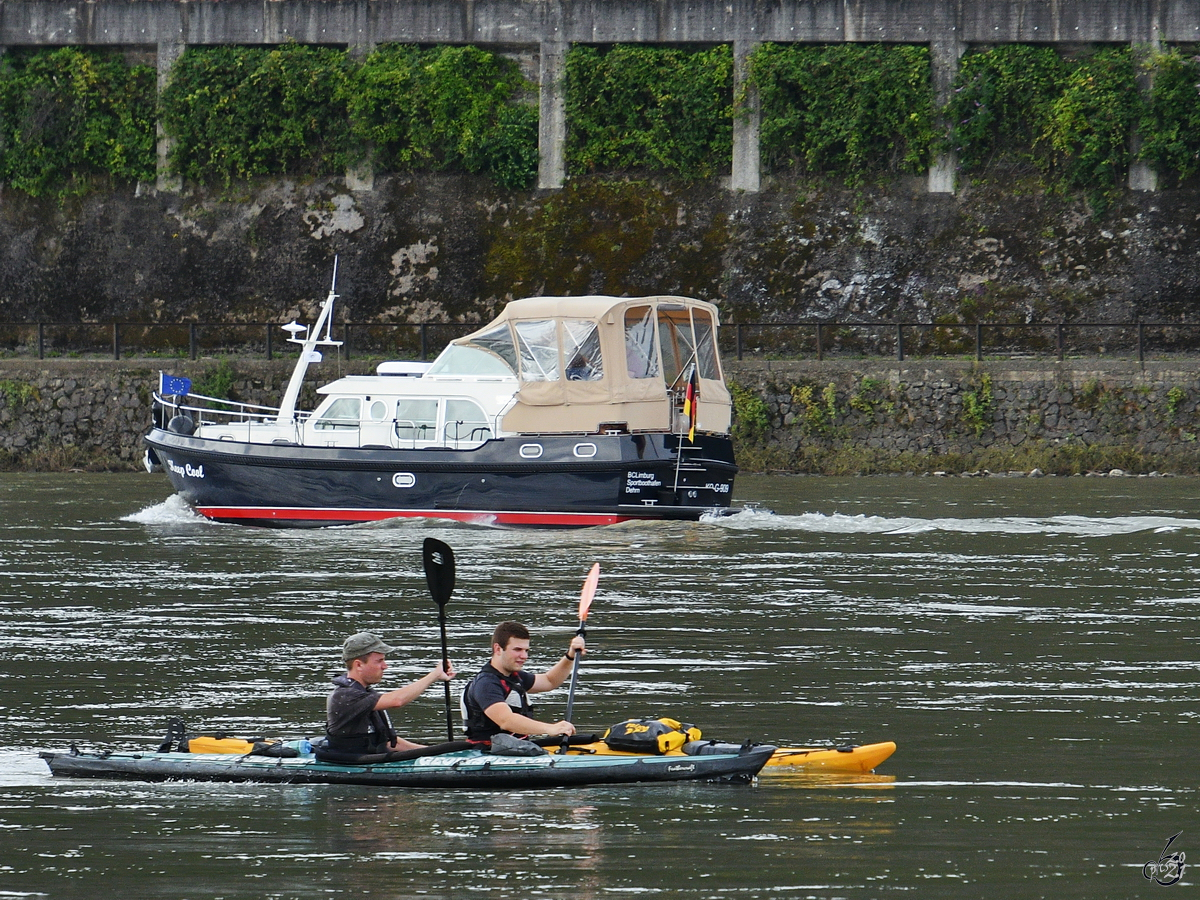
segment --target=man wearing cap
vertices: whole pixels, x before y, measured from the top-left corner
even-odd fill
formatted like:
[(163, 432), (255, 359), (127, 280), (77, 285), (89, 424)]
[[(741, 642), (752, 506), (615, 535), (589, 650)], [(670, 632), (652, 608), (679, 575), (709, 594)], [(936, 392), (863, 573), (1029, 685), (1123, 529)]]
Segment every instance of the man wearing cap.
[(423, 746), (397, 737), (385, 710), (404, 706), (418, 697), (436, 681), (450, 681), (456, 674), (452, 665), (444, 670), (440, 664), (420, 679), (404, 687), (382, 694), (372, 689), (372, 685), (379, 684), (387, 668), (386, 655), (395, 652), (395, 648), (388, 646), (375, 634), (364, 632), (351, 635), (343, 644), (343, 657), (348, 672), (333, 679), (335, 687), (327, 699), (327, 727), (328, 743), (331, 750), (348, 753), (378, 753), (393, 750), (417, 749)]

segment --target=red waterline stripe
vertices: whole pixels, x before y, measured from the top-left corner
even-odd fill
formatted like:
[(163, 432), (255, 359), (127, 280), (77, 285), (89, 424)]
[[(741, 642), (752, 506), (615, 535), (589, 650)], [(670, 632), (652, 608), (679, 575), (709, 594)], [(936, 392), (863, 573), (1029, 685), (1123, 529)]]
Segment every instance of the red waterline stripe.
[(590, 526), (614, 524), (637, 518), (618, 514), (494, 511), (451, 511), (376, 509), (217, 507), (199, 506), (196, 511), (208, 518), (225, 521), (236, 520), (321, 521), (361, 522), (376, 521), (392, 518), (429, 518), (446, 519), (477, 524), (549, 525), (562, 526)]

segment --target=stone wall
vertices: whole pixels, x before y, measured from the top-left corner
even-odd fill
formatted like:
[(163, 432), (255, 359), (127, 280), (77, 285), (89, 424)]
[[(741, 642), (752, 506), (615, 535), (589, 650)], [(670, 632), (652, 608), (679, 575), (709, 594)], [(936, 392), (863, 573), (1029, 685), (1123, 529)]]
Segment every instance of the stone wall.
[[(1200, 472), (1200, 361), (1148, 362), (1143, 365), (1117, 360), (940, 362), (825, 361), (729, 363), (727, 367), (736, 398), (739, 461), (747, 469), (847, 474), (898, 471), (1040, 471), (1061, 473), (1122, 468), (1135, 472)], [(150, 422), (149, 396), (157, 383), (159, 366), (140, 362), (62, 360), (32, 361), (0, 360), (0, 453), (6, 466), (19, 469), (136, 468), (142, 456), (140, 441)], [(197, 391), (221, 381), (232, 398), (267, 405), (277, 403), (292, 367), (286, 360), (201, 361), (165, 364), (171, 374), (191, 377)], [(368, 362), (355, 361), (314, 368), (300, 406), (312, 408), (312, 387), (342, 374), (370, 371)]]

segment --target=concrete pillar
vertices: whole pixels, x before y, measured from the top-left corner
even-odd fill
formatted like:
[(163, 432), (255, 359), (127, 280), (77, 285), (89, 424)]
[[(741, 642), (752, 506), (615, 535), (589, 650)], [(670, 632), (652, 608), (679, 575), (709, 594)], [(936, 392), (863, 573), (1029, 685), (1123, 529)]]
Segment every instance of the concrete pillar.
[(568, 48), (567, 42), (557, 41), (541, 42), (539, 49), (539, 149), (538, 189), (562, 189), (566, 179), (565, 147), (567, 132), (565, 94), (565, 58)]
[[(1141, 192), (1156, 192), (1159, 188), (1158, 174), (1149, 164), (1135, 158), (1141, 149), (1142, 139), (1136, 128), (1130, 137), (1130, 163), (1127, 179), (1128, 188), (1132, 191)], [(1151, 90), (1153, 82), (1153, 72), (1147, 67), (1138, 64), (1136, 78), (1139, 89), (1145, 95)], [(1156, 41), (1148, 45), (1144, 43), (1134, 42), (1132, 46), (1135, 57), (1139, 63), (1145, 61), (1152, 53), (1161, 49), (1161, 45)]]
[(734, 93), (734, 109), (732, 155), (730, 190), (757, 193), (760, 189), (761, 178), (760, 139), (761, 109), (758, 91), (748, 80), (750, 56), (759, 45), (757, 41), (735, 40), (733, 45), (734, 63), (733, 89)]
[[(950, 99), (959, 60), (967, 48), (966, 43), (953, 39), (940, 39), (930, 44), (931, 78), (935, 103), (939, 108)], [(934, 160), (928, 174), (927, 190), (931, 193), (955, 193), (958, 162), (956, 152), (940, 153)]]
[[(170, 152), (174, 142), (164, 131), (161, 122), (156, 125), (157, 141), (156, 190), (164, 192), (179, 192), (182, 188), (181, 178), (170, 173), (168, 162)], [(185, 44), (178, 42), (159, 42), (157, 46), (156, 60), (157, 72), (157, 89), (160, 96), (168, 81), (171, 69), (185, 50)]]

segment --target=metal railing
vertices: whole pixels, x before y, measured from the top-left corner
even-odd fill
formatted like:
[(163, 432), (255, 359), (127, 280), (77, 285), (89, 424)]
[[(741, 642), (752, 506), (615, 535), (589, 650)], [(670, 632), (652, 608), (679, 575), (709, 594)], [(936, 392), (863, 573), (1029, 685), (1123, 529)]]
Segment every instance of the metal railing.
[[(103, 353), (117, 360), (131, 356), (183, 356), (198, 359), (201, 353), (261, 353), (269, 360), (279, 356), (295, 356), (298, 352), (279, 331), (282, 323), (242, 322), (194, 322), (169, 324), (133, 322), (87, 323), (38, 323), (0, 323), (0, 354), (46, 358), (48, 350), (55, 355), (74, 355)], [(342, 340), (345, 358), (350, 359), (355, 352), (370, 353), (376, 350), (417, 356), (426, 361), (431, 348), (438, 351), (448, 341), (477, 329), (483, 323), (363, 323), (343, 322), (334, 327), (335, 338)]]
[[(900, 361), (913, 357), (1047, 357), (1063, 360), (1067, 353), (1092, 356), (1128, 356), (1144, 362), (1147, 352), (1200, 355), (1200, 322), (1051, 322), (926, 323), (922, 322), (753, 322), (725, 324), (720, 331), (721, 351), (740, 360), (748, 356), (784, 359), (842, 357), (893, 357)], [(94, 323), (37, 323), (0, 323), (0, 356), (45, 356), (108, 355), (117, 360), (130, 357), (175, 357), (223, 354), (295, 357), (294, 345), (276, 332), (281, 323), (199, 322), (169, 324), (128, 322)], [(334, 326), (334, 336), (342, 341), (346, 360), (357, 354), (426, 360), (449, 341), (477, 329), (483, 323), (372, 323), (344, 322)]]

